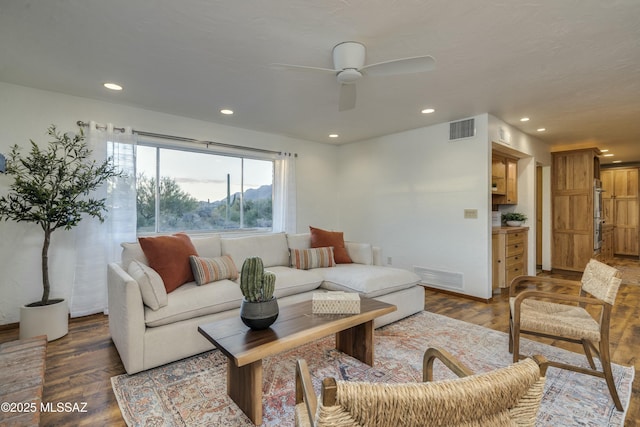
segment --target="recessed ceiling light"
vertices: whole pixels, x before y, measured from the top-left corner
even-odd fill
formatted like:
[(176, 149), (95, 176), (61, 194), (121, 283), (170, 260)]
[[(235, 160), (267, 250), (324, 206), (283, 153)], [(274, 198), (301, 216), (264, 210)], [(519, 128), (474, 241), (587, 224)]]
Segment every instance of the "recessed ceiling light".
[(525, 122), (530, 120), (530, 118), (528, 117), (524, 117), (520, 119), (521, 122)]
[(436, 111), (434, 110), (436, 109), (430, 108), (426, 108), (421, 111), (421, 113), (426, 114), (430, 114)]
[(612, 163), (622, 163), (622, 161), (620, 160), (616, 160), (612, 161)]
[(546, 128), (538, 128), (537, 130), (538, 132), (542, 132), (546, 131)]
[(337, 134), (329, 134), (329, 136), (328, 134), (329, 138), (337, 138), (340, 136)]
[(612, 157), (615, 155), (613, 154), (605, 154), (604, 157)]
[(233, 115), (234, 113), (234, 111), (230, 109), (221, 109), (220, 112), (221, 114), (228, 115)]
[(115, 83), (109, 82), (105, 83), (104, 82), (103, 86), (108, 89), (115, 91), (119, 91), (123, 90), (123, 87), (120, 85)]
[(603, 150), (599, 150), (604, 153), (610, 151), (607, 149), (601, 149)]

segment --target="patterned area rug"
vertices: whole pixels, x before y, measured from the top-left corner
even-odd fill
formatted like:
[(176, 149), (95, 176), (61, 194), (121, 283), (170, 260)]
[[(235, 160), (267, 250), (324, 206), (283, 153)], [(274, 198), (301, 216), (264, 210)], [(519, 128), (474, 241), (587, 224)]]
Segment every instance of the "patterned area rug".
[[(511, 364), (507, 334), (425, 311), (379, 329), (375, 331), (375, 367), (370, 367), (333, 349), (334, 337), (325, 338), (264, 360), (263, 364), (264, 372), (263, 398), (264, 406), (263, 426), (293, 426), (295, 360), (302, 358), (306, 360), (311, 371), (315, 388), (319, 392), (321, 379), (330, 375), (339, 379), (379, 382), (419, 382), (422, 377), (422, 356), (427, 347), (442, 347), (454, 354), (474, 372), (485, 372)], [(226, 395), (226, 358), (220, 351), (215, 350), (131, 376), (125, 374), (112, 378), (113, 389), (126, 423), (131, 426), (253, 426), (249, 420)], [(625, 413), (616, 411), (604, 380), (550, 367), (547, 374), (545, 393), (536, 425), (541, 426), (623, 426)], [(585, 356), (528, 340), (523, 340), (522, 354), (542, 354), (551, 359), (588, 366)], [(616, 385), (626, 412), (634, 376), (634, 367), (613, 366)], [(434, 369), (436, 380), (455, 377), (437, 361)]]

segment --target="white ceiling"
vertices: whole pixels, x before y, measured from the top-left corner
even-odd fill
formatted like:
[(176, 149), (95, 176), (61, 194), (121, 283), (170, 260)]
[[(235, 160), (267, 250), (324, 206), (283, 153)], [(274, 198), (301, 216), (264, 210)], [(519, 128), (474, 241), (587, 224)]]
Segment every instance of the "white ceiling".
[[(625, 162), (640, 161), (640, 1), (636, 0), (261, 0), (50, 0), (44, 1), (0, 0), (0, 81), (125, 104), (163, 112), (314, 141), (339, 144), (458, 119), (487, 112), (553, 145), (592, 144), (616, 154), (614, 158)], [(338, 42), (356, 40), (367, 45), (367, 63), (428, 54), (437, 59), (435, 72), (388, 77), (366, 76), (357, 83), (358, 99), (354, 110), (338, 112), (338, 84), (332, 75), (276, 70), (269, 65), (276, 62), (332, 68), (331, 50)], [(122, 93), (107, 92), (100, 84), (112, 80), (124, 86)], [(233, 108), (234, 116), (221, 116), (219, 108)], [(419, 112), (427, 106), (437, 110), (429, 116)], [(328, 139), (329, 132), (341, 134), (337, 140)], [(524, 115), (532, 119), (525, 124), (518, 120)], [(540, 126), (548, 130), (542, 133), (535, 132)]]

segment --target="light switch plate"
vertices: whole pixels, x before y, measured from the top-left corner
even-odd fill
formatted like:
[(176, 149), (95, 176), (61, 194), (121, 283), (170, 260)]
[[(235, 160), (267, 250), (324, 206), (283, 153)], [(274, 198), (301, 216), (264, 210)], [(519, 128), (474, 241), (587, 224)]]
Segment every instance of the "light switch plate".
[(478, 210), (476, 209), (464, 209), (464, 218), (467, 219), (477, 219), (478, 217)]

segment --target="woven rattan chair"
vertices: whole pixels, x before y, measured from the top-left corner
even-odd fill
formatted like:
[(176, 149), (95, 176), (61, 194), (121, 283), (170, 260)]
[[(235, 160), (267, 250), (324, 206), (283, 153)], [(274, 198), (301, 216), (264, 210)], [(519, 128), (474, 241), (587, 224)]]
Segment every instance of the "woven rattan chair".
[[(595, 260), (589, 260), (580, 282), (547, 277), (529, 276), (522, 276), (514, 278), (510, 285), (510, 330), (509, 351), (513, 353), (514, 362), (522, 358), (519, 351), (520, 335), (525, 334), (555, 339), (582, 345), (591, 369), (550, 360), (548, 365), (560, 368), (604, 378), (617, 409), (623, 410), (615, 385), (612, 373), (609, 346), (609, 331), (611, 312), (621, 280), (618, 270)], [(571, 295), (548, 291), (534, 290), (517, 291), (519, 287), (541, 284), (571, 286), (580, 290), (578, 295)], [(592, 356), (592, 349), (600, 359), (602, 370), (597, 369)], [(596, 306), (587, 311), (588, 306)]]
[[(333, 378), (324, 378), (320, 397), (315, 395), (306, 362), (298, 359), (296, 374), (296, 426), (332, 427), (361, 426), (377, 427), (470, 426), (533, 426), (543, 393), (546, 368), (546, 360), (539, 356), (487, 373), (475, 375), (444, 350), (431, 348), (425, 352), (423, 363), (423, 382), (398, 384), (338, 381)], [(433, 361), (439, 359), (461, 378), (432, 382)]]

